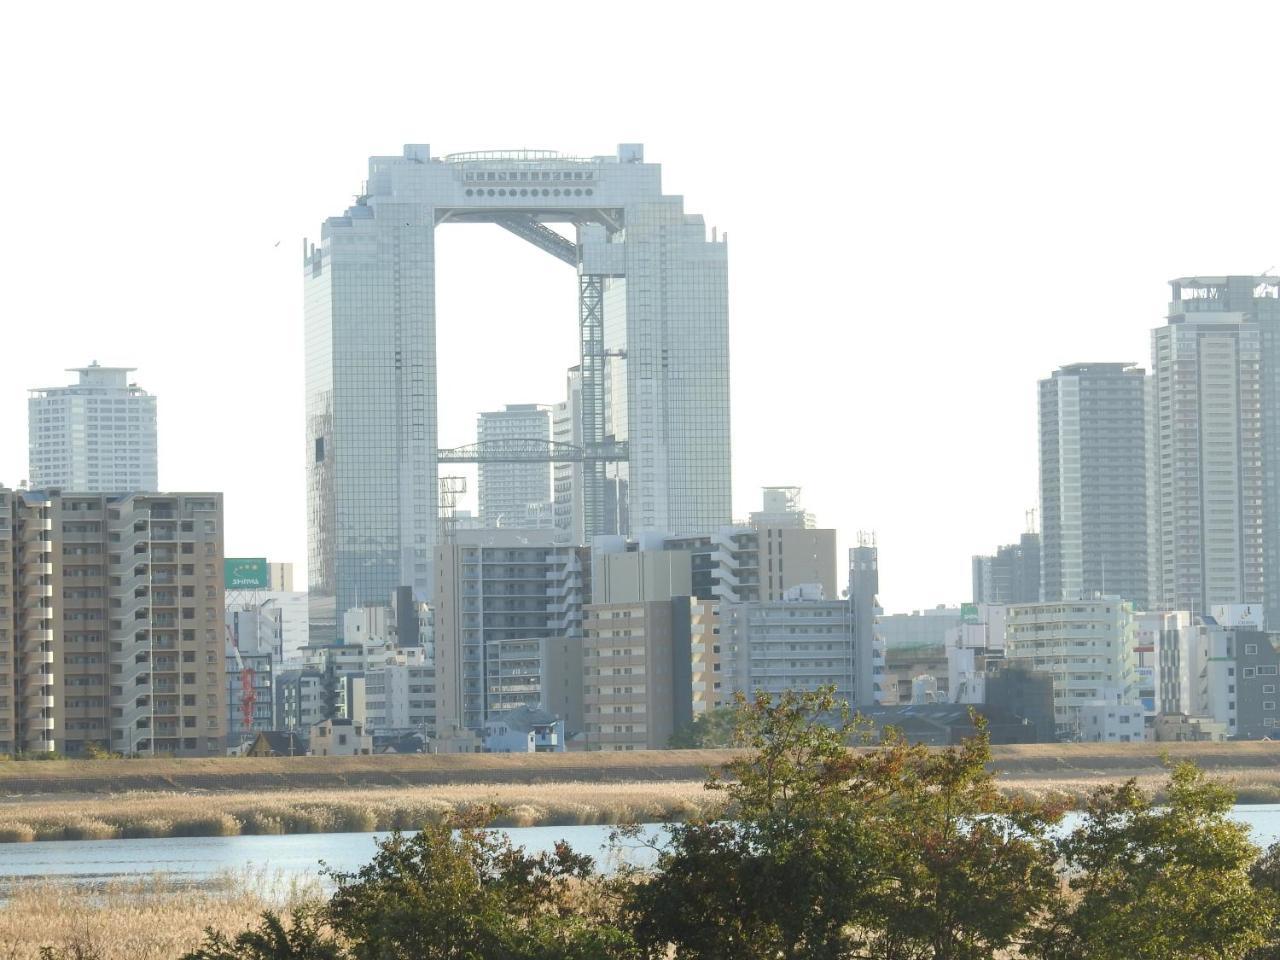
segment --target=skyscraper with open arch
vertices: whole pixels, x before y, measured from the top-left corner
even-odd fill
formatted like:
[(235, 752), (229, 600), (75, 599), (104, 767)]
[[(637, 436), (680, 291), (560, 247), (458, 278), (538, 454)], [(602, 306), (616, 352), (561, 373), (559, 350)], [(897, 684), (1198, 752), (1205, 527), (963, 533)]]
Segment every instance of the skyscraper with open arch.
[[(731, 520), (727, 243), (707, 231), (701, 216), (684, 212), (683, 198), (662, 193), (660, 165), (645, 162), (642, 144), (622, 144), (613, 156), (575, 157), (531, 150), (460, 153), (434, 158), (428, 145), (409, 144), (400, 156), (370, 158), (368, 180), (353, 206), (324, 222), (319, 243), (304, 242), (309, 563), (314, 622), (327, 621), (360, 602), (384, 603), (394, 588), (406, 584), (425, 596), (431, 589), (437, 538), (437, 475), (440, 462), (508, 462), (532, 459), (582, 463), (582, 528), (587, 535), (655, 530), (682, 535), (712, 529)], [(582, 444), (509, 442), (440, 452), (437, 445), (435, 229), (456, 222), (487, 222), (508, 229), (573, 269), (579, 296), (580, 366)]]

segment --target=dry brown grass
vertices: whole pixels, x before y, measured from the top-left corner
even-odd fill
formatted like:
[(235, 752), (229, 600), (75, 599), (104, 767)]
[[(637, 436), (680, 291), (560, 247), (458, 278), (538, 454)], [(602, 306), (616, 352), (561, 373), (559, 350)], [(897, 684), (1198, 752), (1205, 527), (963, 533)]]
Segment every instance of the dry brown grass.
[[(322, 758), (0, 762), (0, 842), (173, 836), (345, 832), (416, 828), (469, 805), (496, 804), (507, 810), (499, 826), (591, 824), (685, 819), (708, 808), (717, 798), (704, 794), (701, 780), (707, 768), (720, 766), (736, 754), (731, 751), (649, 751), (621, 754), (397, 756)], [(1135, 777), (1150, 790), (1164, 785), (1168, 762), (1189, 759), (1235, 786), (1241, 803), (1280, 802), (1280, 743), (1228, 743), (1220, 744), (1054, 744), (993, 747), (993, 769), (1008, 792), (1062, 799), (1075, 806), (1096, 786)]]
[(263, 909), (287, 910), (322, 898), (318, 883), (287, 882), (260, 874), (227, 875), (195, 887), (174, 885), (161, 877), (109, 884), (97, 889), (45, 882), (23, 884), (7, 892), (8, 899), (0, 903), (0, 960), (38, 960), (40, 948), (46, 946), (108, 960), (172, 960), (201, 943), (204, 927), (213, 926), (233, 934), (253, 925)]
[[(43, 761), (0, 761), (0, 795), (110, 792), (134, 790), (294, 791), (304, 789), (440, 786), (459, 784), (621, 783), (698, 780), (708, 767), (718, 767), (741, 753), (728, 750), (670, 750), (614, 753), (398, 755), (352, 757), (232, 758)], [(1208, 771), (1280, 767), (1280, 742), (1226, 743), (1045, 744), (992, 747), (993, 767), (1002, 774), (1050, 778), (1087, 775), (1094, 770), (1159, 771), (1163, 756), (1194, 760)]]
[(425, 788), (373, 788), (338, 790), (302, 790), (265, 794), (242, 792), (193, 793), (173, 792), (143, 792), (70, 798), (61, 796), (9, 799), (0, 803), (0, 842), (137, 837), (352, 832), (398, 829), (411, 830), (439, 821), (456, 810), (480, 804), (500, 806), (504, 811), (495, 824), (501, 826), (597, 824), (682, 820), (708, 809), (715, 797), (704, 792), (702, 781), (633, 784), (565, 783), (551, 785), (465, 784)]

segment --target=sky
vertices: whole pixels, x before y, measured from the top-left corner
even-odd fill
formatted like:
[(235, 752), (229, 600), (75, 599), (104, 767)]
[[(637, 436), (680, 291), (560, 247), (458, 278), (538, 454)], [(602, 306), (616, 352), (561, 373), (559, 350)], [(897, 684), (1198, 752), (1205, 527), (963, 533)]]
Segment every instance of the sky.
[[(1171, 277), (1280, 270), (1280, 83), (1275, 54), (1280, 4), (786, 3), (371, 3), (7, 4), (0, 20), (7, 47), (0, 63), (0, 177), (6, 228), (0, 232), (0, 485), (26, 478), (26, 390), (71, 382), (64, 370), (91, 362), (137, 368), (136, 382), (158, 396), (161, 487), (225, 492), (227, 554), (305, 562), (301, 244), (359, 193), (370, 155), (399, 155), (403, 143), (431, 143), (433, 153), (528, 147), (591, 156), (637, 141), (663, 169), (664, 188), (729, 237), (734, 514), (757, 509), (761, 485), (798, 485), (820, 524), (841, 531), (841, 552), (867, 530), (880, 546), (881, 603), (890, 613), (969, 599), (971, 555), (1017, 539), (1037, 498), (1036, 381), (1067, 362), (1149, 360), (1149, 332), (1165, 314)], [(577, 358), (576, 289), (572, 270), (492, 225), (460, 225), (438, 231), (439, 418), (442, 447), (470, 442), (478, 410), (561, 399), (565, 368)]]

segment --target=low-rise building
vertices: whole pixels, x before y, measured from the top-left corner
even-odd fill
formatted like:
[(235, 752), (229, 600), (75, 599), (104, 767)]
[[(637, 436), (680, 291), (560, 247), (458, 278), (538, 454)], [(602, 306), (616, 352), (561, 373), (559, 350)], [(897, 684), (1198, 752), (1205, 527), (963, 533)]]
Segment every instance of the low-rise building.
[(1161, 714), (1156, 717), (1152, 727), (1153, 739), (1158, 742), (1214, 742), (1229, 740), (1229, 732), (1226, 724), (1207, 717), (1193, 717), (1182, 714)]
[(312, 756), (344, 756), (371, 755), (373, 751), (372, 737), (367, 733), (361, 723), (343, 718), (334, 718), (321, 721), (310, 728), (310, 747)]
[(366, 721), (369, 728), (380, 736), (401, 733), (416, 733), (428, 738), (434, 735), (437, 727), (436, 675), (434, 666), (425, 656), (425, 651), (420, 649), (399, 650), (392, 661), (370, 669), (365, 675)]
[(1145, 711), (1141, 704), (1120, 704), (1103, 702), (1082, 704), (1076, 710), (1078, 726), (1078, 739), (1083, 742), (1140, 742), (1146, 739)]
[(564, 722), (541, 709), (522, 706), (504, 712), (486, 722), (484, 738), (484, 747), (487, 752), (507, 753), (565, 752)]

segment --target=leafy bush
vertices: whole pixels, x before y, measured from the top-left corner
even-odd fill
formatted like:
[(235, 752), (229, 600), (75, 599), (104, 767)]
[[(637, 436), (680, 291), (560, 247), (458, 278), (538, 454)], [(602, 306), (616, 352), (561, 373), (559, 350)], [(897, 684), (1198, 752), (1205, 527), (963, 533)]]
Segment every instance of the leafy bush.
[[(986, 728), (960, 746), (931, 751), (888, 732), (873, 749), (849, 750), (862, 727), (827, 691), (738, 700), (733, 735), (748, 751), (705, 785), (719, 801), (708, 815), (668, 827), (654, 868), (624, 868), (611, 878), (597, 875), (594, 861), (561, 843), (548, 853), (529, 854), (486, 825), (525, 814), (485, 808), (381, 841), (373, 861), (354, 873), (331, 872), (336, 890), (323, 908), (285, 921), (272, 914), (234, 939), (209, 930), (204, 945), (185, 960), (798, 960), (983, 960), (1012, 956), (1050, 960), (1280, 960), (1280, 845), (1260, 859), (1244, 827), (1230, 820), (1231, 792), (1186, 764), (1173, 769), (1162, 805), (1131, 782), (1094, 791), (1079, 827), (1060, 835), (1061, 801), (1001, 794), (991, 772)], [(326, 817), (363, 818), (362, 808), (324, 811)]]

